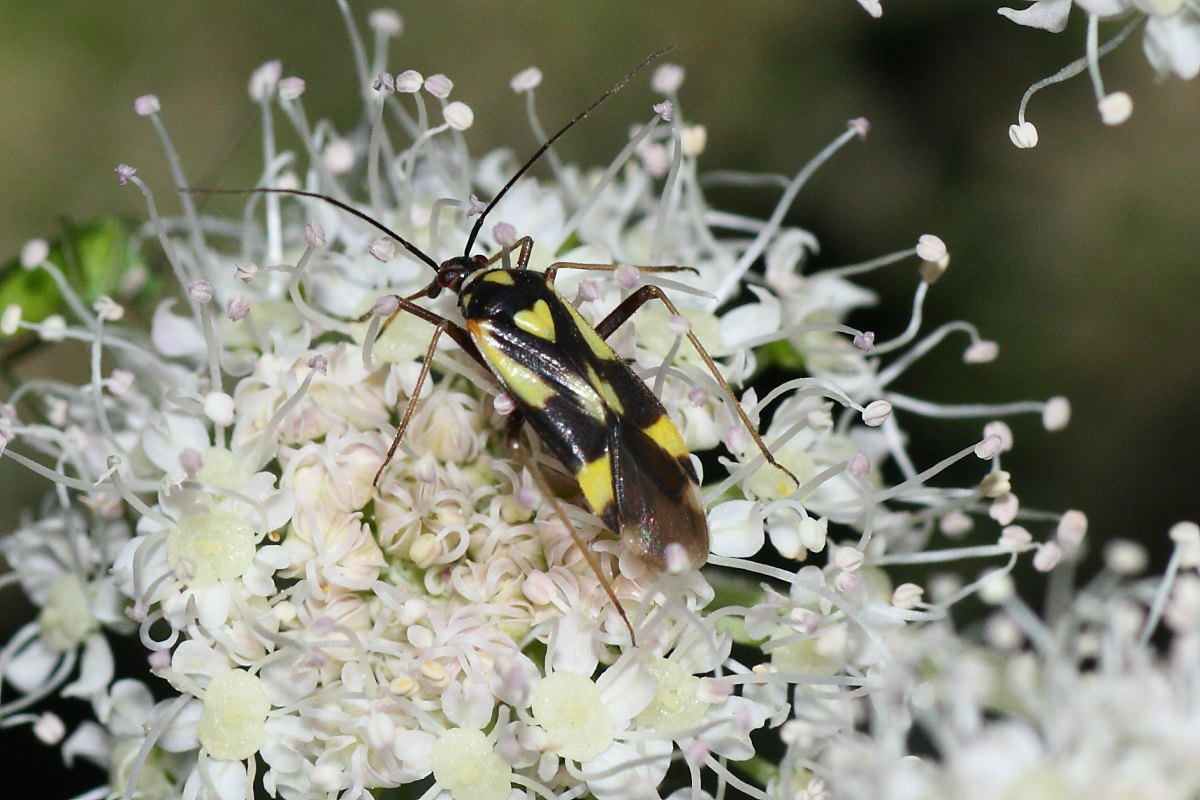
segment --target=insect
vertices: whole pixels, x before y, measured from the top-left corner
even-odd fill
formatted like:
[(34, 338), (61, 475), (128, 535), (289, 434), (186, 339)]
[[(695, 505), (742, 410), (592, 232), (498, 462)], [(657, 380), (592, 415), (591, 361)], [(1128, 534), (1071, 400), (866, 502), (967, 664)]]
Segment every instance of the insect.
[[(613, 270), (613, 266), (559, 262), (542, 273), (527, 269), (533, 240), (521, 237), (511, 249), (490, 257), (470, 254), (487, 214), (557, 139), (663, 52), (655, 53), (542, 144), (497, 193), (475, 221), (461, 254), (439, 263), (389, 228), (350, 206), (323, 195), (296, 190), (259, 189), (318, 198), (335, 205), (378, 228), (436, 272), (429, 285), (409, 296), (393, 295), (395, 307), (383, 325), (405, 312), (433, 324), (435, 329), (408, 404), (375, 481), (378, 485), (410, 422), (440, 338), (448, 334), (466, 354), (489, 372), (512, 398), (517, 410), (509, 417), (510, 433), (527, 423), (556, 458), (573, 475), (588, 506), (651, 571), (700, 568), (709, 554), (709, 532), (696, 472), (681, 435), (653, 391), (604, 341), (644, 304), (656, 299), (678, 316), (677, 308), (657, 285), (642, 285), (593, 328), (553, 286), (560, 269)], [(690, 331), (686, 333), (761, 450), (766, 461), (796, 479), (773, 458), (700, 341)], [(531, 461), (528, 465), (622, 615), (626, 616), (589, 549), (581, 541)], [(435, 298), (445, 291), (454, 292), (465, 324), (460, 325), (414, 302), (422, 298)], [(689, 267), (640, 267), (648, 272), (678, 272)], [(512, 268), (504, 266), (513, 250), (517, 255)]]

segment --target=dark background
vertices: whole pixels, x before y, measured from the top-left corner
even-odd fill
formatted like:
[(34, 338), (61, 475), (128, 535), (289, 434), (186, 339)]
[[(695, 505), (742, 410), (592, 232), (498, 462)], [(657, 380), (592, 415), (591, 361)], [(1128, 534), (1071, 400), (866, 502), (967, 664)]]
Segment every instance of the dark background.
[[(538, 95), (543, 124), (554, 129), (654, 49), (674, 42), (670, 60), (687, 68), (681, 111), (709, 129), (702, 167), (792, 174), (858, 115), (873, 123), (868, 141), (849, 145), (804, 188), (788, 220), (817, 234), (823, 247), (817, 265), (840, 265), (910, 246), (926, 231), (941, 235), (952, 251), (951, 269), (930, 295), (927, 326), (962, 317), (1001, 344), (1001, 358), (991, 365), (964, 367), (955, 346), (942, 348), (905, 377), (897, 390), (940, 401), (997, 401), (1067, 394), (1075, 412), (1069, 429), (1048, 435), (1031, 415), (1012, 421), (1018, 448), (1003, 459), (1026, 506), (1087, 511), (1095, 540), (1123, 537), (1144, 541), (1163, 563), (1166, 530), (1174, 521), (1198, 518), (1197, 290), (1196, 286), (1200, 108), (1197, 83), (1155, 79), (1137, 36), (1103, 62), (1108, 88), (1132, 93), (1135, 114), (1119, 129), (1100, 123), (1085, 75), (1035, 96), (1029, 114), (1042, 136), (1036, 150), (1013, 149), (1006, 134), (1026, 87), (1083, 54), (1083, 18), (1077, 13), (1063, 35), (1023, 28), (998, 16), (991, 2), (885, 0), (884, 18), (872, 21), (852, 0), (765, 3), (695, 0), (685, 3), (482, 3), (444, 0), (400, 7), (407, 29), (392, 51), (391, 69), (448, 74), (456, 83), (452, 97), (475, 109), (476, 125), (466, 134), (474, 154), (505, 145), (524, 153), (536, 146), (508, 80), (532, 64), (546, 73)], [(140, 193), (117, 187), (112, 170), (121, 161), (136, 165), (170, 212), (170, 179), (151, 125), (130, 110), (134, 97), (153, 91), (195, 185), (246, 186), (254, 181), (258, 155), (254, 110), (245, 92), (250, 71), (271, 58), (308, 82), (304, 101), (310, 117), (329, 116), (345, 130), (359, 118), (358, 91), (345, 31), (333, 3), (308, 0), (101, 3), (63, 0), (52, 5), (0, 3), (0, 186), (7, 210), (0, 219), (0, 261), (16, 253), (27, 238), (55, 236), (62, 215), (79, 221), (112, 212), (144, 218)], [(613, 99), (558, 145), (565, 158), (606, 163), (654, 100), (642, 79)], [(879, 313), (855, 321), (889, 339), (908, 319), (913, 270), (901, 267), (869, 281), (884, 297)], [(919, 468), (978, 438), (981, 423), (929, 424), (907, 419)], [(0, 463), (0, 530), (10, 528), (28, 486), (8, 461)], [(53, 766), (23, 771), (47, 798), (67, 797), (95, 781), (68, 785)], [(722, 207), (765, 215), (776, 196), (744, 192), (716, 197)], [(10, 591), (2, 599), (17, 624), (29, 615)], [(4, 736), (16, 746), (32, 738), (22, 730)], [(353, 3), (361, 21), (373, 5)]]

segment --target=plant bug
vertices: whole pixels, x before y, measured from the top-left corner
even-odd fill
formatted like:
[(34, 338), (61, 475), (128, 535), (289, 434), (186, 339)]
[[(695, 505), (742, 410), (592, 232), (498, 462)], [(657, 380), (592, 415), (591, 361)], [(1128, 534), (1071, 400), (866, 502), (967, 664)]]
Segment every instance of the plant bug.
[[(322, 194), (290, 189), (254, 189), (315, 198), (340, 208), (379, 229), (436, 272), (429, 284), (410, 296), (391, 295), (383, 328), (403, 312), (429, 322), (435, 327), (407, 405), (374, 482), (378, 486), (411, 421), (440, 338), (445, 334), (496, 380), (512, 399), (516, 409), (509, 417), (510, 443), (521, 426), (527, 422), (554, 457), (573, 475), (588, 507), (652, 573), (698, 569), (708, 559), (709, 531), (696, 471), (679, 431), (650, 387), (608, 346), (606, 339), (647, 302), (658, 299), (675, 316), (680, 312), (659, 287), (646, 284), (627, 297), (593, 328), (554, 287), (555, 274), (561, 269), (614, 270), (615, 266), (558, 262), (542, 273), (527, 269), (534, 241), (527, 235), (492, 257), (470, 254), (486, 218), (499, 201), (556, 140), (666, 50), (654, 53), (545, 141), (508, 180), (476, 218), (461, 254), (440, 263), (388, 227), (349, 205)], [(581, 540), (532, 459), (522, 459), (569, 531), (633, 634), (633, 627), (588, 546)], [(769, 464), (798, 480), (774, 459), (711, 358), (693, 332), (686, 334)], [(454, 294), (465, 324), (459, 324), (416, 303), (419, 298), (437, 298), (444, 290)], [(677, 266), (639, 267), (646, 272), (677, 272), (691, 269)], [(515, 264), (508, 266), (509, 254), (516, 251)]]

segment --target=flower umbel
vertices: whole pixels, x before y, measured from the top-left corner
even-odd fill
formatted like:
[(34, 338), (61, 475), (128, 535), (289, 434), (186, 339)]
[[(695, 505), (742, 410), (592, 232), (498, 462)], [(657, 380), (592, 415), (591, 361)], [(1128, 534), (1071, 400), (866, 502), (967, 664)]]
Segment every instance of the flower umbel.
[[(556, 287), (592, 325), (649, 280), (675, 296), (679, 314), (648, 306), (607, 340), (659, 397), (698, 463), (712, 544), (708, 568), (698, 573), (668, 552), (661, 576), (646, 568), (585, 509), (568, 474), (533, 441), (515, 457), (505, 430), (514, 403), (461, 348), (430, 345), (436, 328), (396, 299), (419, 297), (431, 313), (454, 320), (453, 297), (428, 298), (429, 262), (458, 255), (484, 199), (496, 196), (522, 162), (503, 150), (472, 159), (466, 146), (474, 115), (446, 76), (385, 72), (386, 42), (403, 28), (394, 13), (370, 16), (380, 62), (367, 66), (358, 30), (348, 17), (367, 97), (362, 131), (307, 121), (305, 83), (271, 61), (253, 75), (249, 94), (263, 116), (264, 185), (321, 194), (381, 222), (430, 257), (425, 260), (329, 202), (310, 197), (252, 193), (229, 219), (200, 214), (185, 191), (179, 218), (162, 217), (145, 175), (123, 164), (118, 182), (139, 189), (180, 291), (157, 305), (147, 333), (110, 297), (84, 302), (43, 247), (28, 247), (24, 267), (47, 272), (59, 286), (70, 318), (4, 311), (4, 332), (89, 350), (91, 378), (80, 385), (32, 380), (0, 407), (3, 454), (53, 481), (54, 493), (3, 546), (12, 574), (42, 611), (0, 653), (5, 725), (29, 724), (42, 740), (104, 765), (111, 783), (96, 796), (354, 798), (413, 783), (459, 800), (536, 796), (654, 797), (674, 791), (825, 797), (901, 771), (911, 708), (935, 707), (971, 659), (939, 665), (932, 656), (980, 655), (948, 633), (947, 608), (973, 593), (1005, 610), (1035, 650), (1045, 639), (1012, 597), (1009, 573), (1023, 554), (1043, 572), (1076, 560), (1085, 520), (1023, 510), (1001, 460), (1014, 438), (997, 416), (1036, 412), (1051, 431), (1067, 423), (1065, 400), (952, 407), (898, 392), (908, 367), (954, 335), (966, 334), (965, 363), (989, 362), (998, 349), (964, 321), (922, 331), (923, 300), (950, 263), (937, 236), (868, 263), (812, 271), (813, 236), (781, 221), (810, 174), (869, 127), (860, 119), (782, 185), (775, 210), (766, 221), (715, 210), (705, 201), (699, 164), (708, 133), (682, 114), (683, 69), (665, 64), (650, 79), (657, 101), (609, 165), (577, 166), (547, 154), (551, 180), (521, 179), (488, 215), (475, 248), (507, 263), (520, 236), (533, 237), (532, 270), (557, 262), (622, 266), (608, 271), (562, 271)], [(915, 261), (912, 321), (895, 336), (848, 327), (846, 314), (876, 299), (850, 279), (865, 271)], [(901, 423), (907, 415), (986, 419), (979, 438), (932, 466), (914, 464)], [(969, 581), (900, 582), (903, 568), (985, 557), (1000, 564)], [(28, 710), (53, 693), (87, 699), (97, 718), (72, 730)], [(150, 675), (116, 680), (106, 637), (135, 635), (147, 652)], [(1143, 628), (1187, 623), (1190, 583), (1167, 581)], [(172, 173), (163, 185), (189, 185), (163, 119), (170, 107), (147, 95), (134, 104), (162, 135)], [(531, 68), (511, 80), (540, 132), (534, 93), (543, 75)], [(739, 396), (728, 398), (686, 336), (695, 333)], [(798, 486), (768, 463), (730, 402), (736, 402)], [(788, 747), (783, 764), (769, 764), (755, 744), (767, 729)], [(303, 153), (280, 153), (273, 137), (282, 117), (303, 143)], [(769, 388), (742, 388), (771, 365), (796, 375)], [(843, 767), (871, 733), (882, 746), (853, 770)], [(968, 486), (941, 485), (943, 471), (965, 462)], [(670, 277), (629, 266), (687, 265), (696, 271)], [(407, 430), (384, 470), (395, 427), (411, 409)], [(754, 175), (708, 175), (709, 183), (754, 184)], [(957, 543), (976, 523), (992, 544)], [(1178, 535), (1194, 568), (1195, 536)], [(593, 571), (568, 527), (596, 557)]]

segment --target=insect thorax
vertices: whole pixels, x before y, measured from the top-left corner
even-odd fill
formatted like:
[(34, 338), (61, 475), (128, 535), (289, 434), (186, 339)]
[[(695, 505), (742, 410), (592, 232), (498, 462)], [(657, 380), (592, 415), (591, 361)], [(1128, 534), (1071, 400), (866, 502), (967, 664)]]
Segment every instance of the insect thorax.
[(459, 304), (463, 314), (468, 319), (484, 319), (511, 318), (516, 314), (531, 307), (540, 299), (545, 299), (549, 302), (559, 301), (559, 297), (549, 285), (542, 273), (525, 270), (513, 270), (501, 268), (490, 268), (476, 271), (465, 278), (459, 296)]

